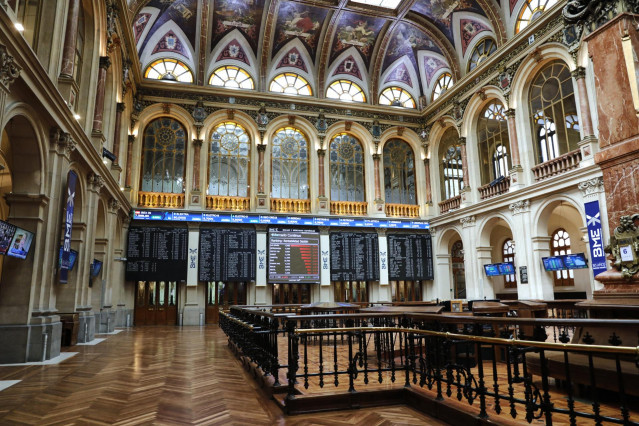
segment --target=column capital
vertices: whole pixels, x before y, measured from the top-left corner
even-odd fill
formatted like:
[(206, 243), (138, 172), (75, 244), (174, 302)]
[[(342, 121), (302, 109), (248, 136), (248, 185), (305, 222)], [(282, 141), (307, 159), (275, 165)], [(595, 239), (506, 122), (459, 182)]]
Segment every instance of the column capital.
[(473, 227), (475, 226), (476, 220), (475, 215), (471, 216), (464, 217), (460, 219), (460, 223), (462, 224), (462, 228), (466, 228)]
[(373, 154), (372, 153), (372, 157), (374, 160), (378, 160), (381, 159), (381, 154), (377, 153)]
[(262, 152), (266, 151), (266, 144), (260, 143), (261, 144), (257, 144), (257, 152)]
[(516, 113), (516, 110), (513, 108), (509, 108), (505, 111), (505, 115), (509, 118), (514, 118)]
[(572, 77), (576, 80), (582, 79), (585, 78), (586, 71), (585, 67), (578, 66), (580, 67), (576, 67), (575, 70), (571, 71)]
[(63, 131), (57, 127), (53, 127), (51, 130), (51, 143), (58, 153), (68, 156), (75, 150), (77, 146), (77, 142), (74, 141), (70, 134)]
[(102, 69), (108, 69), (111, 65), (111, 61), (109, 56), (101, 56), (99, 60), (99, 67)]
[(0, 82), (6, 91), (8, 92), (12, 83), (19, 77), (21, 69), (14, 61), (14, 57), (9, 54), (7, 50), (6, 46), (0, 44)]
[(94, 192), (99, 193), (101, 189), (105, 184), (104, 178), (101, 176), (95, 173), (90, 173), (88, 176), (89, 190)]
[(326, 153), (326, 149), (317, 149), (317, 153), (319, 157), (324, 157)]
[(116, 111), (120, 113), (124, 112), (126, 108), (126, 107), (125, 103), (119, 102), (117, 103), (116, 104)]
[(112, 213), (117, 213), (121, 206), (120, 202), (114, 198), (111, 198), (109, 202), (109, 208)]
[(197, 148), (201, 148), (202, 144), (203, 144), (203, 140), (201, 139), (193, 139), (192, 144), (193, 142), (193, 146)]
[(425, 166), (429, 166), (430, 161), (429, 158), (424, 158), (423, 161)]
[(530, 201), (528, 200), (519, 200), (509, 205), (509, 209), (510, 209), (513, 215), (516, 215), (530, 211)]
[(133, 144), (135, 142), (136, 136), (134, 135), (128, 135), (128, 142), (129, 144)]
[(604, 192), (604, 182), (603, 177), (597, 177), (578, 183), (578, 189), (581, 191), (584, 198)]
[(465, 146), (466, 144), (466, 137), (459, 137), (459, 140), (458, 141), (461, 146)]

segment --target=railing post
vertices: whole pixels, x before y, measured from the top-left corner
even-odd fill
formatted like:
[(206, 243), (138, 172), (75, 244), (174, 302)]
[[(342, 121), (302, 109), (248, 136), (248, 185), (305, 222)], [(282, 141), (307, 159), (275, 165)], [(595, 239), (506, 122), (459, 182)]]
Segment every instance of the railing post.
[(298, 367), (298, 360), (299, 356), (298, 351), (299, 337), (295, 332), (295, 321), (289, 320), (287, 324), (288, 338), (288, 371), (287, 375), (288, 383), (287, 402), (294, 400), (296, 391), (295, 388), (296, 378)]

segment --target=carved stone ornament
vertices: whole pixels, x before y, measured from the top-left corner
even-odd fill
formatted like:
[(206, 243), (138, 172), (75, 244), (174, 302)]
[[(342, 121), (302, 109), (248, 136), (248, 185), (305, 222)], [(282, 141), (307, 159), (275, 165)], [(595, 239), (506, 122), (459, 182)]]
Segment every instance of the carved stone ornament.
[(639, 6), (637, 0), (569, 0), (562, 10), (563, 19), (566, 24), (577, 24), (582, 26), (587, 31), (591, 31), (600, 26), (618, 14), (619, 10), (623, 10), (628, 9), (632, 12), (637, 12)]
[(515, 215), (523, 213), (529, 211), (530, 205), (530, 201), (528, 200), (520, 200), (511, 204), (510, 204), (509, 208), (511, 211), (513, 215)]
[(95, 191), (95, 192), (99, 192), (101, 189), (105, 184), (104, 178), (103, 177), (99, 175), (94, 173), (90, 173), (88, 177), (88, 181), (91, 189)]
[(206, 111), (201, 102), (198, 102), (194, 108), (192, 112), (192, 115), (196, 122), (203, 122), (206, 117), (207, 116)]
[(624, 278), (630, 280), (633, 275), (639, 272), (639, 213), (628, 216), (622, 216), (620, 219), (620, 225), (614, 229), (614, 236), (611, 237), (609, 245), (605, 247), (604, 251), (612, 255), (613, 259), (612, 266), (616, 268), (622, 274)]
[(60, 128), (54, 127), (51, 131), (51, 142), (55, 147), (57, 152), (69, 156), (76, 148), (77, 144), (68, 133), (64, 132)]
[(113, 198), (109, 200), (109, 209), (114, 212), (117, 212), (120, 208), (121, 207), (120, 202)]
[(8, 92), (11, 84), (19, 77), (21, 69), (14, 61), (14, 58), (7, 51), (6, 46), (0, 44), (0, 82)]
[(604, 182), (602, 177), (598, 177), (579, 183), (578, 188), (582, 193), (584, 197), (604, 192)]
[(475, 216), (468, 216), (460, 219), (460, 223), (461, 223), (463, 228), (467, 228), (475, 226), (476, 220)]

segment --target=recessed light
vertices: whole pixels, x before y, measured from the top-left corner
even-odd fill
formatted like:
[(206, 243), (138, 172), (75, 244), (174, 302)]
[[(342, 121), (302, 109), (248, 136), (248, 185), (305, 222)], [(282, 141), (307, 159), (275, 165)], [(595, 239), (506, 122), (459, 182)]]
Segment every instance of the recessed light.
[(74, 114), (74, 118), (77, 120), (79, 120), (81, 118), (79, 114)]
[(15, 23), (14, 25), (16, 29), (20, 32), (24, 32), (25, 30), (24, 26), (20, 23)]

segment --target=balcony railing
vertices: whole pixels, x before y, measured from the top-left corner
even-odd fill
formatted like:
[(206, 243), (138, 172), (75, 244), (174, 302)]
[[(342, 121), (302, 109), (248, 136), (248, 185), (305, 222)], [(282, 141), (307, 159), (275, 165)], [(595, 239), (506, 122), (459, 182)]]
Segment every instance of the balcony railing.
[(441, 214), (448, 212), (452, 210), (460, 208), (461, 204), (461, 195), (456, 196), (443, 201), (439, 203), (440, 210)]
[(333, 215), (347, 215), (362, 216), (367, 214), (367, 202), (360, 202), (338, 201), (330, 201), (330, 213)]
[(276, 212), (280, 212), (309, 213), (311, 210), (311, 204), (310, 200), (297, 199), (293, 199), (271, 198), (270, 205), (271, 203), (271, 211)]
[(578, 149), (560, 156), (553, 159), (537, 165), (532, 168), (535, 181), (539, 181), (565, 172), (577, 168), (582, 158), (581, 151)]
[(478, 188), (479, 193), (482, 200), (503, 194), (509, 192), (510, 182), (510, 177), (508, 176), (496, 183), (490, 183), (482, 186)]
[(183, 194), (166, 193), (144, 192), (138, 192), (138, 207), (159, 208), (183, 208), (185, 203), (185, 195)]
[(419, 205), (394, 204), (386, 204), (385, 207), (386, 216), (391, 217), (419, 217)]
[(250, 209), (250, 199), (247, 197), (216, 196), (215, 196), (206, 196), (206, 209), (213, 210), (249, 211)]

